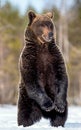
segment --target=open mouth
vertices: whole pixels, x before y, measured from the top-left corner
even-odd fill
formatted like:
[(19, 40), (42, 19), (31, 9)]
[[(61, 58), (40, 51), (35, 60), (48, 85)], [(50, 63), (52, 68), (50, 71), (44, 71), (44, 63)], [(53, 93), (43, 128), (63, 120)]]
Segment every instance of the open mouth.
[(53, 38), (51, 36), (50, 38), (46, 37), (43, 35), (42, 34), (42, 39), (43, 37), (44, 41), (49, 42), (51, 42)]
[(44, 44), (42, 43), (50, 43), (53, 39), (53, 37), (48, 38), (50, 37), (45, 37), (43, 34), (40, 38), (39, 36), (38, 39), (40, 42), (40, 43)]
[(46, 42), (51, 42), (53, 38), (54, 37), (50, 37), (50, 38), (43, 35), (42, 34), (42, 39)]

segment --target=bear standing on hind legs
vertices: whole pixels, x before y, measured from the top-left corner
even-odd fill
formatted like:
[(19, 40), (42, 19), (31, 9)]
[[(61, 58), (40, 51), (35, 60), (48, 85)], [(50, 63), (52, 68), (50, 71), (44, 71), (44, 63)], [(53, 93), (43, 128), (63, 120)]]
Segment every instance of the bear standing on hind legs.
[(35, 14), (34, 12), (30, 11), (28, 14), (29, 19), (29, 23), (28, 26), (25, 31), (25, 44), (20, 56), (20, 78), (19, 89), (18, 108), (18, 125), (23, 125), (24, 127), (29, 126), (30, 126), (41, 119), (41, 117), (48, 118), (49, 118), (51, 125), (56, 127), (60, 126), (64, 126), (65, 122), (67, 118), (68, 105), (67, 102), (67, 97), (68, 79), (65, 65), (64, 60), (60, 51), (55, 41), (55, 29), (54, 24), (52, 19), (54, 14), (50, 13), (44, 14), (43, 15)]

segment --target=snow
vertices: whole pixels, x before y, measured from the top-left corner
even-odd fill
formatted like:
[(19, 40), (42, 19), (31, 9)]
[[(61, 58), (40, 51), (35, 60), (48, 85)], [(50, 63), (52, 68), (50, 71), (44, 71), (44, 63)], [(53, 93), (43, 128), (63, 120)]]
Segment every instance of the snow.
[(53, 127), (51, 127), (49, 122), (50, 121), (43, 118), (42, 117), (41, 121), (36, 123), (30, 127), (25, 127), (25, 128), (22, 126), (18, 127), (17, 124), (17, 108), (16, 106), (6, 105), (0, 105), (0, 130), (26, 130), (24, 129), (29, 130), (46, 130), (44, 129), (49, 130), (73, 130), (73, 129), (77, 130), (81, 130), (81, 107), (73, 106), (71, 106), (69, 107), (68, 118), (67, 120), (64, 128), (62, 127), (57, 127), (59, 128)]

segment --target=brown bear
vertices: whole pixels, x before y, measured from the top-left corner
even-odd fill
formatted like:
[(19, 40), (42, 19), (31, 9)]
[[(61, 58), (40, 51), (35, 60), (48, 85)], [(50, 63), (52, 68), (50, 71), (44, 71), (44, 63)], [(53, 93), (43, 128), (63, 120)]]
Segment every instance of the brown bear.
[(48, 118), (50, 119), (51, 126), (56, 126), (56, 127), (60, 126), (64, 126), (65, 122), (67, 118), (68, 105), (67, 104), (67, 98), (68, 78), (65, 63), (61, 52), (56, 44), (55, 35), (55, 29), (54, 24), (52, 19), (54, 15), (50, 12), (42, 15), (36, 14), (34, 12), (30, 11), (28, 14), (29, 19), (29, 23), (25, 31), (25, 44), (20, 56), (20, 78), (19, 89), (18, 108), (18, 125), (23, 125), (24, 127), (29, 126), (33, 124), (41, 119), (41, 117)]

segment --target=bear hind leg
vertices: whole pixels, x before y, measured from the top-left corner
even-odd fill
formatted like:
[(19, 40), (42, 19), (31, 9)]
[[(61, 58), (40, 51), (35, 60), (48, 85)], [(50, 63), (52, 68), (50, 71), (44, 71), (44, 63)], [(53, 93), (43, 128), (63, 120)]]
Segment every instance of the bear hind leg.
[[(30, 105), (24, 106), (26, 107), (23, 106), (22, 110), (21, 108), (19, 108), (18, 113), (18, 123), (19, 127), (21, 125), (25, 126), (24, 127), (33, 125), (34, 123), (35, 122), (40, 120), (42, 115), (41, 116), (41, 112), (37, 106), (33, 106), (31, 103), (30, 101), (31, 106), (30, 108)], [(25, 105), (27, 104), (23, 104)]]
[[(60, 126), (64, 127), (66, 119), (67, 119), (67, 108), (66, 108), (64, 113), (59, 113), (54, 110), (54, 113), (52, 113), (52, 116), (50, 120), (51, 126), (57, 127)], [(53, 117), (53, 115), (54, 115), (54, 116)]]
[(35, 122), (40, 120), (42, 115), (41, 112), (40, 108), (39, 108), (35, 102), (27, 96), (26, 92), (23, 88), (22, 92), (21, 89), (19, 93), (18, 108), (18, 120), (17, 118), (18, 122), (19, 127), (21, 125), (25, 126), (24, 127), (33, 125), (34, 123)]

